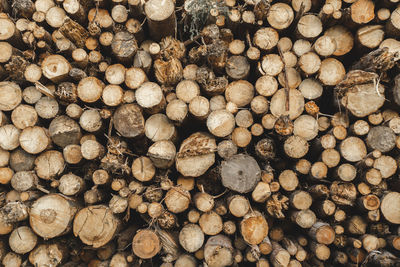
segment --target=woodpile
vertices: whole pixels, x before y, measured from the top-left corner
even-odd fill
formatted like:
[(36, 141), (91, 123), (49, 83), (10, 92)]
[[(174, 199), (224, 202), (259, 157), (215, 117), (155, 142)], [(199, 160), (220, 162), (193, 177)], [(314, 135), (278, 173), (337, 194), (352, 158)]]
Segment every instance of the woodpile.
[(0, 265), (7, 267), (31, 266), (102, 267), (146, 266), (179, 267), (255, 266), (259, 267), (330, 266), (400, 266), (400, 6), (398, 0), (117, 0), (0, 0)]

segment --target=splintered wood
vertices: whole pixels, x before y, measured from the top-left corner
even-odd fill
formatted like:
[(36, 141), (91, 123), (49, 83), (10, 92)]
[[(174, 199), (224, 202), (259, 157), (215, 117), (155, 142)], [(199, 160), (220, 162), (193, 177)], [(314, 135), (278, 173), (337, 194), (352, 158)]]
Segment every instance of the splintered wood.
[(31, 266), (100, 267), (156, 266), (194, 267), (255, 266), (259, 267), (330, 266), (400, 266), (400, 108), (400, 8), (398, 0), (145, 0), (0, 0), (0, 236), (0, 265), (7, 267)]

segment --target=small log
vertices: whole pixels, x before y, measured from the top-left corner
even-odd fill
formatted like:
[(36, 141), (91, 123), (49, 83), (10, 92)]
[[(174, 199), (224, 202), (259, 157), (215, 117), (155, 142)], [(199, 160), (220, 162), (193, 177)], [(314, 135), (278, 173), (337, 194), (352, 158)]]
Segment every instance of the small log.
[(21, 266), (22, 264), (22, 260), (21, 256), (17, 254), (12, 252), (8, 252), (4, 257), (2, 261), (2, 264), (5, 266)]
[(331, 184), (330, 189), (329, 187), (330, 191), (331, 198), (336, 204), (341, 205), (353, 205), (357, 195), (357, 190), (353, 183), (345, 183), (336, 181)]
[(36, 200), (33, 204), (31, 208), (29, 213), (30, 217), (30, 225), (35, 233), (40, 236), (46, 239), (52, 238), (58, 236), (63, 235), (70, 231), (72, 225), (72, 221), (77, 211), (77, 205), (72, 201), (60, 195), (56, 194), (48, 194)]
[(345, 140), (341, 142), (340, 147), (340, 151), (342, 156), (347, 160), (351, 162), (354, 162), (362, 160), (367, 154), (367, 152), (365, 144), (362, 140), (357, 137), (349, 137), (345, 139)]
[(147, 181), (149, 181), (154, 177), (155, 173), (155, 169), (153, 164), (149, 158), (147, 157), (140, 157), (136, 159), (135, 159), (132, 164), (132, 175), (138, 180), (142, 182)]
[(217, 235), (209, 238), (206, 243), (204, 247), (204, 258), (206, 262), (209, 266), (228, 266), (233, 264), (234, 260), (233, 256), (234, 250), (230, 239), (223, 235)]
[(126, 104), (119, 107), (115, 112), (113, 116), (113, 121), (115, 129), (124, 137), (135, 137), (144, 134), (144, 128), (145, 122), (141, 110), (138, 105), (132, 104)]
[[(167, 104), (166, 109), (166, 114), (169, 119), (178, 124), (178, 125), (182, 123), (187, 116), (188, 111), (188, 107), (185, 102), (179, 99), (175, 99), (173, 100)], [(211, 100), (210, 102), (210, 108), (211, 106)]]
[(352, 114), (358, 117), (364, 117), (373, 113), (377, 111), (384, 103), (384, 98), (383, 96), (384, 92), (384, 88), (380, 83), (376, 89), (376, 86), (372, 83), (365, 84), (357, 85), (357, 89), (354, 87), (351, 88), (341, 100), (341, 102), (344, 106), (350, 110)]
[(271, 251), (270, 259), (272, 266), (276, 267), (289, 266), (290, 260), (290, 255), (288, 251), (284, 249), (276, 242), (272, 242), (273, 248), (272, 253)]
[(327, 245), (333, 243), (335, 237), (335, 233), (333, 229), (329, 224), (322, 222), (316, 222), (311, 228), (309, 232), (310, 237), (317, 241), (319, 243)]
[(209, 110), (210, 105), (208, 99), (202, 96), (195, 96), (190, 102), (188, 106), (189, 110), (190, 113), (196, 118), (200, 120), (203, 120), (207, 118), (209, 113), (210, 108)]
[(160, 141), (163, 140), (174, 140), (176, 136), (176, 130), (173, 124), (168, 120), (167, 116), (163, 114), (158, 113), (151, 116), (146, 120), (145, 127), (145, 135), (154, 142)]
[(236, 195), (229, 197), (227, 202), (228, 204), (228, 208), (231, 214), (235, 216), (236, 217), (241, 217), (245, 216), (248, 212), (250, 208), (249, 201), (244, 197), (240, 195)]
[(392, 223), (396, 224), (400, 224), (400, 219), (398, 211), (398, 204), (400, 200), (400, 194), (396, 192), (388, 192), (388, 193), (384, 195), (381, 201), (381, 205), (380, 208), (381, 212), (385, 218), (387, 220)]
[(159, 41), (166, 36), (175, 36), (176, 30), (175, 6), (174, 2), (170, 0), (166, 1), (154, 0), (146, 2), (144, 8), (144, 12), (148, 20), (148, 23), (150, 35), (154, 40)]
[(382, 178), (388, 178), (393, 175), (394, 175), (397, 169), (397, 163), (392, 157), (383, 155), (375, 160), (374, 163), (373, 167), (379, 170), (381, 174)]
[(348, 182), (350, 182), (355, 179), (357, 174), (357, 169), (352, 165), (347, 163), (343, 163), (345, 164), (341, 164), (338, 168), (337, 166), (336, 173), (337, 177), (343, 181)]
[(167, 193), (165, 197), (165, 203), (169, 211), (173, 212), (174, 213), (180, 213), (184, 211), (188, 208), (191, 197), (188, 191), (182, 188), (178, 187), (172, 187)]
[(37, 236), (32, 232), (31, 228), (30, 228), (26, 226), (22, 226), (17, 228), (10, 234), (9, 241), (10, 248), (15, 252), (19, 254), (25, 254), (31, 251), (36, 246), (37, 242)]
[(325, 261), (329, 259), (330, 257), (331, 252), (329, 247), (324, 244), (317, 243), (315, 242), (311, 242), (310, 244), (310, 248), (311, 252), (315, 254), (316, 258), (322, 261)]
[(12, 82), (0, 82), (0, 110), (6, 111), (10, 111), (14, 109), (19, 105), (22, 100), (22, 92), (20, 88), (16, 83)]
[(183, 80), (177, 84), (176, 89), (176, 94), (177, 98), (185, 102), (186, 103), (190, 103), (190, 102), (194, 97), (199, 96), (200, 96), (200, 88), (196, 81), (190, 80)]
[(203, 212), (208, 212), (212, 210), (214, 206), (214, 198), (210, 195), (204, 192), (198, 192), (200, 193), (196, 193), (193, 198), (194, 203), (197, 209)]
[(283, 170), (285, 171), (281, 172), (278, 178), (280, 186), (285, 190), (288, 191), (294, 191), (297, 187), (299, 183), (297, 176), (295, 172), (291, 170)]
[(250, 70), (250, 65), (245, 56), (233, 56), (228, 58), (226, 63), (225, 70), (227, 74), (231, 79), (238, 80), (246, 79), (249, 74)]
[(308, 209), (303, 210), (297, 211), (296, 211), (291, 214), (291, 220), (296, 223), (296, 224), (302, 228), (306, 229), (310, 228), (315, 224), (317, 219), (315, 213), (312, 211)]
[(63, 155), (66, 162), (70, 164), (77, 164), (82, 160), (81, 147), (78, 145), (67, 145), (63, 150)]
[(332, 55), (336, 50), (336, 41), (332, 38), (326, 35), (323, 35), (316, 40), (313, 46), (314, 49), (317, 54), (323, 57), (328, 57)]
[(143, 259), (149, 259), (153, 257), (157, 254), (158, 254), (161, 249), (161, 245), (159, 237), (152, 231), (143, 229), (143, 230), (138, 231), (134, 237), (132, 243), (132, 249), (135, 255)]
[(253, 211), (244, 216), (244, 217), (240, 224), (240, 230), (244, 240), (249, 244), (254, 245), (261, 243), (268, 234), (268, 232), (269, 228), (266, 220), (262, 214), (257, 211)]
[(354, 38), (351, 32), (345, 27), (341, 25), (337, 25), (330, 28), (325, 31), (324, 35), (331, 37), (336, 43), (336, 49), (334, 53), (332, 54), (335, 56), (341, 56), (346, 54), (353, 48), (354, 42)]
[(395, 145), (395, 134), (392, 129), (389, 128), (389, 127), (383, 126), (372, 127), (368, 134), (366, 141), (367, 141), (367, 145), (373, 149), (379, 150), (379, 151), (383, 152), (387, 152), (393, 149)]
[(242, 193), (251, 192), (257, 184), (260, 179), (261, 171), (256, 161), (251, 157), (243, 154), (239, 154), (233, 156), (226, 161), (222, 162), (221, 174), (222, 182), (224, 186), (232, 190)]
[(248, 82), (243, 80), (238, 80), (240, 81), (236, 81), (229, 84), (225, 91), (225, 96), (226, 100), (232, 102), (238, 106), (238, 107), (242, 107), (248, 105), (251, 101), (254, 96), (254, 89), (253, 85)]
[(293, 207), (299, 210), (304, 210), (309, 209), (312, 203), (312, 199), (311, 195), (307, 192), (306, 191), (296, 190), (298, 191), (294, 191), (290, 196), (290, 203), (292, 206)]
[(38, 183), (38, 178), (34, 172), (26, 171), (19, 171), (14, 174), (11, 179), (11, 186), (16, 190), (20, 192), (27, 191), (35, 188)]
[(201, 229), (204, 234), (209, 235), (214, 235), (212, 236), (219, 234), (223, 229), (223, 222), (221, 216), (216, 213), (217, 212), (211, 211), (209, 212), (203, 213), (200, 217), (198, 222)]
[(151, 82), (145, 82), (136, 90), (135, 95), (136, 100), (138, 104), (148, 112), (152, 114), (156, 113), (162, 110), (165, 106), (165, 99), (160, 86), (158, 84)]
[(267, 96), (266, 97), (274, 95), (274, 94), (278, 89), (278, 84), (276, 80), (273, 76), (268, 75), (264, 75), (257, 79), (257, 80), (255, 84), (255, 88), (257, 92), (258, 93), (263, 96)]
[(214, 164), (215, 160), (215, 152), (217, 147), (215, 141), (215, 139), (203, 133), (194, 133), (182, 142), (181, 146), (177, 154), (176, 163), (176, 168), (182, 175), (187, 176), (197, 177), (203, 174)]
[[(279, 89), (273, 96), (271, 100), (270, 109), (271, 113), (276, 117), (285, 116), (289, 116), (289, 119), (293, 120), (300, 116), (304, 109), (304, 98), (299, 90), (294, 89), (290, 89), (288, 95), (289, 99), (287, 100), (287, 96), (285, 90), (286, 89)], [(290, 104), (287, 110), (286, 106), (287, 101), (289, 101)]]
[(121, 62), (125, 64), (127, 64), (133, 61), (134, 55), (136, 54), (138, 47), (137, 42), (133, 34), (129, 33), (130, 32), (120, 31), (122, 32), (118, 32), (114, 35), (113, 40), (111, 44), (111, 49), (115, 57)]
[(266, 27), (260, 29), (255, 32), (253, 39), (253, 43), (258, 47), (263, 50), (270, 50), (274, 48), (278, 43), (279, 39), (279, 35), (277, 31), (274, 29), (270, 27)]
[(89, 206), (81, 210), (76, 214), (73, 225), (73, 231), (75, 236), (79, 236), (82, 242), (95, 248), (101, 247), (107, 243), (113, 238), (116, 233), (119, 224), (119, 220), (113, 215), (110, 209), (102, 205), (96, 206)]
[(358, 40), (359, 44), (370, 49), (377, 48), (383, 40), (384, 38), (384, 33), (383, 26), (379, 25), (368, 25), (370, 26), (365, 26), (359, 29), (358, 30), (356, 34), (357, 42)]
[(309, 14), (302, 16), (298, 22), (297, 26), (297, 30), (300, 36), (304, 38), (305, 39), (311, 39), (316, 37), (320, 35), (322, 31), (322, 23), (318, 16), (310, 14)]
[(321, 62), (321, 66), (319, 70), (319, 80), (325, 85), (332, 85), (330, 86), (336, 85), (341, 82), (344, 78), (346, 73), (345, 69), (342, 63), (336, 59), (332, 58), (327, 58)]
[(267, 20), (270, 25), (274, 28), (278, 30), (286, 29), (290, 26), (294, 19), (294, 13), (292, 8), (288, 5), (284, 3), (276, 3), (271, 6), (267, 15)]
[(76, 195), (84, 190), (85, 185), (84, 180), (80, 177), (71, 173), (62, 176), (59, 181), (59, 185), (58, 188), (61, 193), (67, 196), (71, 196)]
[(306, 53), (310, 52), (312, 48), (310, 42), (304, 39), (298, 39), (293, 45), (292, 49), (295, 54), (299, 57)]
[(147, 155), (149, 156), (155, 166), (155, 167), (165, 169), (170, 167), (175, 161), (176, 152), (176, 148), (174, 144), (170, 141), (165, 140), (161, 140), (156, 142), (152, 145), (149, 147)]
[(301, 158), (307, 154), (309, 149), (309, 145), (307, 141), (303, 138), (299, 136), (294, 135), (290, 137), (284, 142), (284, 148), (285, 154), (291, 158)]
[(125, 67), (121, 64), (113, 64), (108, 66), (105, 72), (105, 77), (109, 84), (122, 84), (125, 80), (125, 71), (126, 71)]

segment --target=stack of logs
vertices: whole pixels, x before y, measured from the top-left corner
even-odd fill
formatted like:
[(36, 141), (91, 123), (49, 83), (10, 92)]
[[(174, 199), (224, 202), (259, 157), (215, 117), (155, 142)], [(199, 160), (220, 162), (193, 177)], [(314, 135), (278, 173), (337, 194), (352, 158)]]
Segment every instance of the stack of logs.
[(36, 266), (120, 267), (133, 266), (193, 267), (254, 266), (263, 267), (310, 266), (400, 266), (400, 181), (398, 168), (400, 163), (400, 73), (400, 7), (397, 0), (97, 0), (0, 0), (0, 170), (0, 261), (5, 267)]

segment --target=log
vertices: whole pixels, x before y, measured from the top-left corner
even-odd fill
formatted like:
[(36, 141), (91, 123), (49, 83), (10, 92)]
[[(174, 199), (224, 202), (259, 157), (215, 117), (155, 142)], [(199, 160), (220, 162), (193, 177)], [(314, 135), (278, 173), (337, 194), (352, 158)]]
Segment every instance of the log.
[(209, 212), (203, 213), (200, 217), (198, 222), (201, 229), (206, 235), (211, 235), (213, 236), (219, 234), (223, 229), (223, 222), (221, 216), (216, 213), (217, 212), (211, 211)]
[(393, 149), (395, 145), (395, 135), (392, 129), (388, 127), (382, 126), (378, 126), (370, 129), (370, 130), (367, 137), (367, 145), (373, 149), (379, 150), (379, 151), (383, 152), (387, 152)]
[(240, 230), (244, 240), (249, 244), (251, 245), (255, 245), (261, 243), (267, 235), (268, 233), (269, 228), (266, 220), (263, 215), (256, 211), (255, 211), (248, 213), (243, 219), (240, 224)]
[(375, 7), (374, 2), (367, 0), (361, 0), (363, 1), (358, 1), (352, 4), (350, 8), (351, 15), (351, 19), (356, 23), (361, 24), (367, 23), (374, 19), (375, 15), (374, 10)]
[(309, 233), (310, 237), (317, 241), (319, 243), (327, 245), (333, 243), (335, 236), (334, 230), (332, 228), (329, 224), (322, 222), (317, 222), (310, 228)]
[(204, 242), (204, 234), (199, 226), (195, 224), (186, 224), (182, 229), (179, 234), (179, 241), (182, 246), (186, 251), (190, 252), (194, 252), (201, 248)]
[(72, 201), (60, 195), (56, 194), (50, 194), (40, 198), (34, 202), (31, 208), (29, 213), (30, 217), (29, 221), (33, 231), (38, 235), (46, 239), (51, 238), (58, 236), (64, 235), (70, 231), (72, 225), (72, 221), (78, 209), (77, 205)]
[(99, 205), (95, 206), (89, 206), (79, 211), (76, 215), (73, 224), (73, 229), (74, 235), (79, 237), (82, 242), (95, 248), (101, 247), (107, 243), (113, 238), (116, 233), (118, 229), (119, 224), (119, 220), (113, 215), (110, 209), (103, 205)]
[(267, 20), (270, 25), (274, 28), (278, 30), (286, 29), (290, 26), (294, 19), (294, 14), (293, 10), (289, 5), (282, 3), (276, 3), (271, 6), (267, 15)]
[(18, 254), (11, 252), (10, 252), (6, 254), (3, 259), (2, 262), (4, 266), (21, 266), (22, 262), (22, 258)]
[(113, 122), (116, 129), (122, 136), (127, 137), (136, 137), (144, 134), (144, 127), (145, 123), (140, 107), (135, 104), (126, 104), (119, 107), (115, 112), (113, 116)]
[(342, 156), (347, 160), (351, 162), (355, 162), (361, 160), (366, 156), (367, 152), (365, 144), (362, 140), (357, 137), (349, 137), (342, 141), (340, 145), (340, 151)]
[(388, 193), (384, 195), (381, 201), (381, 204), (380, 209), (385, 219), (392, 223), (396, 224), (400, 224), (400, 219), (397, 212), (397, 204), (399, 201), (400, 194), (396, 192), (388, 192)]
[(12, 110), (19, 105), (22, 100), (22, 93), (20, 88), (19, 85), (13, 82), (6, 82), (2, 81), (4, 82), (0, 82), (0, 110), (5, 111), (10, 111)]
[(197, 177), (203, 174), (214, 164), (215, 160), (215, 152), (217, 147), (215, 141), (215, 139), (203, 133), (198, 132), (193, 134), (183, 141), (179, 150), (177, 154), (176, 163), (176, 168), (182, 175), (187, 176)]
[(167, 193), (165, 197), (165, 203), (169, 211), (173, 212), (174, 213), (180, 213), (184, 211), (188, 208), (191, 198), (189, 192), (186, 190), (179, 187), (175, 187), (170, 189)]
[(10, 248), (15, 252), (19, 254), (25, 254), (31, 251), (36, 245), (37, 241), (37, 237), (28, 226), (22, 226), (17, 228), (10, 234), (9, 241)]
[(337, 25), (330, 28), (325, 31), (324, 35), (331, 37), (336, 43), (336, 49), (334, 53), (332, 54), (335, 56), (341, 56), (346, 54), (353, 48), (354, 42), (354, 38), (351, 32), (345, 27), (341, 25)]
[(209, 266), (227, 266), (231, 265), (234, 261), (233, 256), (234, 249), (231, 242), (229, 238), (223, 235), (215, 235), (217, 236), (210, 237), (207, 241), (204, 248), (204, 258), (206, 262)]
[(238, 154), (231, 157), (226, 161), (222, 162), (221, 171), (221, 177), (223, 185), (228, 188), (235, 191), (242, 193), (246, 193), (252, 191), (257, 184), (260, 179), (261, 171), (256, 161), (250, 156), (242, 154)]
[(157, 41), (161, 40), (164, 36), (174, 36), (176, 32), (175, 11), (174, 13), (175, 6), (174, 2), (169, 0), (168, 1), (152, 0), (145, 4), (144, 8), (144, 12), (147, 18), (151, 37)]
[(128, 32), (123, 31), (116, 33), (113, 38), (113, 40), (111, 44), (111, 49), (115, 57), (121, 62), (125, 64), (128, 64), (128, 62), (132, 62), (133, 58), (137, 51), (138, 47), (137, 42), (133, 34), (132, 34)]

